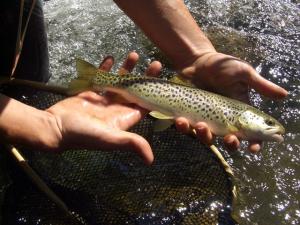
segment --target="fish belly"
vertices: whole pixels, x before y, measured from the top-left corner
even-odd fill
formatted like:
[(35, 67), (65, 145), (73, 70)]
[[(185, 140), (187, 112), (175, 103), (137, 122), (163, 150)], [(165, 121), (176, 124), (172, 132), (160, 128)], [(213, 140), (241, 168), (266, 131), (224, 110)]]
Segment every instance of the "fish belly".
[(223, 115), (221, 115), (221, 109), (217, 109), (214, 101), (197, 90), (182, 86), (173, 86), (162, 83), (152, 84), (153, 85), (142, 84), (124, 89), (120, 88), (106, 88), (106, 90), (119, 94), (129, 102), (134, 103), (150, 111), (158, 111), (161, 113), (174, 118), (175, 119), (179, 117), (185, 117), (193, 127), (198, 122), (203, 122), (207, 123), (211, 131), (216, 135), (224, 136), (229, 132)]

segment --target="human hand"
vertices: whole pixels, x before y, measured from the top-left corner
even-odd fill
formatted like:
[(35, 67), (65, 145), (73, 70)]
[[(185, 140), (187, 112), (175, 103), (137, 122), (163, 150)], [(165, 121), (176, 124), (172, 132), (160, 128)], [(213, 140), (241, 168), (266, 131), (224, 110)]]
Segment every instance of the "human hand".
[[(213, 51), (200, 55), (191, 65), (181, 70), (183, 76), (191, 80), (197, 87), (221, 94), (223, 95), (249, 103), (249, 88), (253, 88), (261, 94), (267, 97), (278, 99), (286, 97), (288, 93), (286, 90), (265, 79), (256, 72), (250, 65), (243, 61), (234, 57)], [(206, 123), (200, 122), (193, 128), (195, 128), (197, 135), (204, 143), (211, 143), (213, 136)], [(224, 144), (230, 149), (236, 149), (239, 147), (240, 143), (237, 137), (232, 134), (224, 136)], [(184, 132), (188, 132), (190, 129), (187, 120), (183, 118), (177, 118), (177, 127)], [(249, 142), (249, 149), (251, 152), (255, 152), (259, 151), (261, 147), (261, 143), (257, 142)]]
[[(126, 131), (142, 119), (146, 112), (141, 108), (127, 104), (119, 104), (113, 103), (109, 96), (101, 96), (93, 92), (87, 91), (59, 102), (46, 110), (55, 118), (58, 129), (57, 141), (52, 144), (56, 150), (74, 148), (97, 149), (109, 150), (120, 149), (134, 150), (143, 158), (146, 164), (151, 164), (154, 157), (150, 145), (144, 138), (137, 134)], [(130, 72), (134, 67), (138, 59), (138, 55), (131, 52), (118, 73), (122, 74)], [(149, 65), (146, 74), (154, 76), (159, 73), (161, 67), (160, 63), (154, 62)], [(106, 71), (110, 70), (114, 62), (112, 57), (107, 57), (101, 64), (99, 69)]]

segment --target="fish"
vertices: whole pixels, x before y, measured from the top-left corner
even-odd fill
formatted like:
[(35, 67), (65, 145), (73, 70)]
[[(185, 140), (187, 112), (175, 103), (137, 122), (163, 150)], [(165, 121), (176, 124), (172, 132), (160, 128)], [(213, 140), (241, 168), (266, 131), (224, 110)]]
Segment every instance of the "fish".
[[(81, 92), (89, 90), (96, 92), (111, 92), (120, 96), (128, 102), (133, 103), (141, 107), (150, 111), (150, 115), (158, 120), (155, 126), (155, 131), (162, 131), (170, 126), (177, 117), (185, 117), (189, 122), (191, 126), (195, 126), (199, 121), (207, 123), (212, 133), (217, 136), (224, 136), (228, 134), (235, 134), (240, 140), (259, 141), (283, 142), (284, 138), (285, 128), (276, 119), (254, 107), (243, 102), (201, 89), (192, 86), (180, 78), (169, 80), (153, 77), (129, 74), (120, 76), (109, 72), (102, 71), (93, 65), (81, 59), (77, 59), (77, 67), (78, 77), (72, 80), (66, 89), (53, 86), (44, 85), (44, 89), (65, 92), (69, 95), (75, 95)], [(34, 81), (26, 84), (33, 86)], [(23, 83), (15, 79), (15, 83)], [(36, 88), (40, 85), (34, 85)]]
[(228, 134), (233, 134), (242, 140), (255, 141), (267, 141), (284, 142), (283, 135), (286, 129), (276, 119), (254, 107), (240, 101), (236, 100), (214, 93), (187, 85), (183, 82), (178, 82), (179, 78), (176, 82), (153, 77), (129, 74), (120, 76), (98, 70), (95, 66), (83, 60), (78, 59), (77, 64), (78, 78), (72, 81), (69, 86), (69, 90), (75, 94), (83, 90), (104, 91), (115, 93), (130, 102), (138, 105), (150, 111), (150, 115), (165, 122), (159, 124), (157, 131), (161, 126), (161, 130), (165, 129), (170, 124), (170, 120), (174, 121), (177, 117), (185, 117), (190, 122), (191, 126), (195, 126), (197, 122), (202, 121), (207, 123), (213, 134), (220, 136), (224, 136)]

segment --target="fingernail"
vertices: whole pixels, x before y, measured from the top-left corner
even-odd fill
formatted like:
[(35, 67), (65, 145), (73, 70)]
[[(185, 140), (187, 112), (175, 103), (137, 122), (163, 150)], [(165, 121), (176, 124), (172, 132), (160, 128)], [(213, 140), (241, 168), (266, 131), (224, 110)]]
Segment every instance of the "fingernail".
[(206, 132), (206, 129), (202, 127), (198, 128), (196, 128), (196, 131), (202, 134)]

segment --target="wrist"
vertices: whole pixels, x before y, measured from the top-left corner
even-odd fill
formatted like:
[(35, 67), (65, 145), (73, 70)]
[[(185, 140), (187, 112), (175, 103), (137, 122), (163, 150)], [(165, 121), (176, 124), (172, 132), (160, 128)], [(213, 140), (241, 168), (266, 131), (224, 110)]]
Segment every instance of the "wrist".
[(26, 147), (33, 148), (37, 150), (56, 150), (60, 149), (61, 137), (61, 133), (56, 119), (51, 113), (37, 109), (27, 105), (5, 96), (0, 96), (0, 102), (2, 106), (2, 111), (0, 115), (0, 134), (3, 140), (7, 143), (20, 145)]
[(209, 43), (207, 44), (201, 43), (201, 46), (194, 44), (186, 45), (186, 49), (188, 49), (185, 54), (181, 54), (179, 57), (180, 53), (178, 53), (178, 56), (173, 57), (172, 61), (174, 65), (176, 70), (181, 71), (188, 67), (196, 65), (198, 61), (205, 61), (205, 60), (209, 55), (217, 53), (215, 49), (210, 43), (209, 40), (207, 40)]
[(40, 110), (40, 116), (38, 117), (40, 129), (44, 129), (42, 131), (38, 133), (37, 138), (38, 145), (40, 150), (54, 151), (58, 151), (62, 150), (61, 142), (62, 138), (62, 135), (59, 121), (58, 120), (54, 115), (47, 111), (44, 111)]
[(23, 126), (21, 127), (17, 126), (10, 130), (10, 133), (7, 135), (8, 139), (11, 143), (18, 144), (25, 147), (32, 148), (33, 150), (52, 151), (58, 151), (60, 148), (61, 133), (56, 120), (54, 116), (46, 111), (38, 110), (31, 114), (29, 121), (28, 122), (26, 118), (23, 122)]
[(214, 49), (203, 49), (203, 51), (199, 50), (195, 57), (189, 59), (183, 67), (178, 70), (180, 74), (184, 76), (185, 78), (192, 79), (194, 75), (204, 73), (207, 71), (207, 67), (209, 66), (210, 62), (210, 58), (215, 55), (219, 53)]

